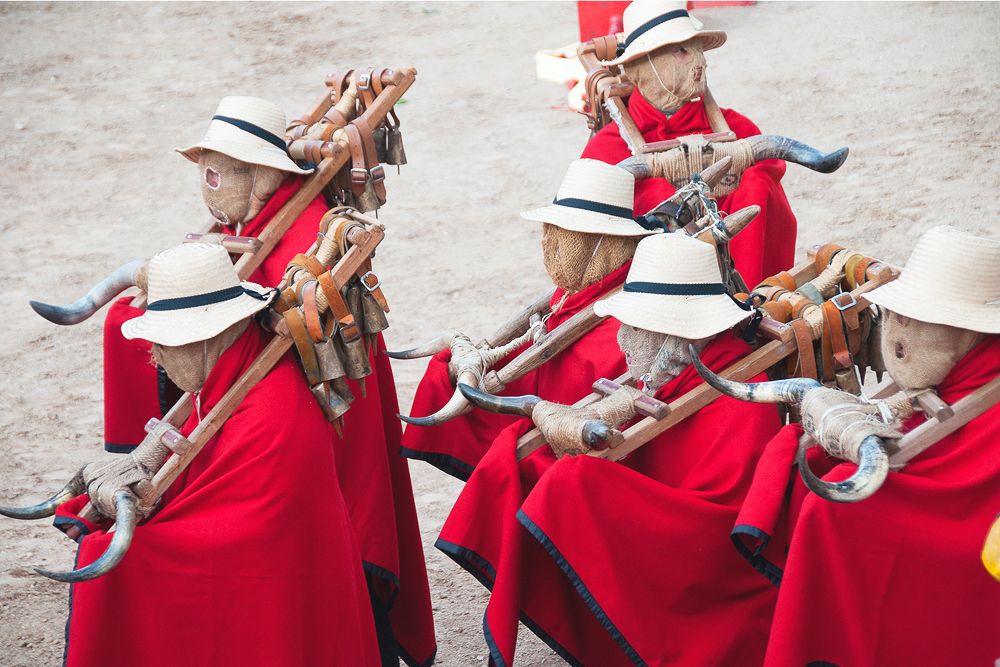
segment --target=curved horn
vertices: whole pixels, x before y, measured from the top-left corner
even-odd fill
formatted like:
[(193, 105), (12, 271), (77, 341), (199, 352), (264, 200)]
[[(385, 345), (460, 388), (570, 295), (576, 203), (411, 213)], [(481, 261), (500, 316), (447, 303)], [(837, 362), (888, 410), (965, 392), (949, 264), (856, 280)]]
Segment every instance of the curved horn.
[(98, 559), (86, 567), (69, 572), (57, 573), (46, 571), (36, 568), (37, 573), (54, 580), (66, 583), (77, 583), (97, 578), (108, 572), (116, 566), (126, 554), (132, 540), (137, 521), (136, 498), (130, 491), (123, 489), (116, 492), (115, 496), (116, 512), (116, 526), (111, 542), (103, 555)]
[(646, 179), (654, 177), (653, 162), (652, 154), (641, 154), (626, 159), (616, 164), (616, 166), (630, 172), (636, 180)]
[(462, 394), (461, 389), (461, 384), (477, 384), (478, 380), (475, 374), (471, 371), (463, 371), (457, 379), (458, 386), (446, 405), (435, 413), (427, 417), (417, 418), (397, 414), (398, 418), (408, 424), (419, 426), (437, 426), (469, 412), (473, 408)]
[(815, 379), (801, 378), (755, 383), (743, 383), (724, 379), (714, 373), (703, 364), (694, 345), (688, 345), (694, 366), (705, 382), (723, 394), (743, 401), (757, 403), (799, 402), (809, 389), (821, 386)]
[(585, 423), (582, 433), (582, 437), (584, 442), (590, 449), (600, 451), (606, 449), (610, 446), (616, 446), (625, 440), (621, 432), (600, 421), (594, 420)]
[(796, 163), (815, 171), (822, 173), (831, 173), (837, 170), (844, 162), (848, 155), (849, 149), (845, 147), (831, 153), (825, 154), (797, 140), (777, 135), (757, 135), (746, 139), (753, 151), (755, 162), (770, 159), (780, 159)]
[(865, 438), (860, 447), (858, 469), (849, 479), (839, 482), (828, 482), (816, 477), (809, 468), (806, 456), (807, 447), (801, 447), (798, 452), (797, 459), (801, 478), (809, 490), (825, 500), (841, 503), (851, 503), (866, 499), (875, 493), (885, 481), (889, 470), (888, 457), (879, 438), (873, 435)]
[(45, 518), (53, 515), (57, 507), (67, 501), (85, 492), (85, 486), (83, 481), (81, 469), (60, 491), (49, 499), (37, 505), (25, 508), (0, 507), (0, 514), (10, 518), (27, 520)]
[[(727, 216), (717, 228), (721, 237), (726, 241), (730, 241), (734, 237), (759, 215), (761, 208), (756, 205), (751, 205), (735, 212)], [(723, 227), (724, 231), (718, 228)]]
[(457, 386), (465, 398), (475, 406), (493, 413), (522, 415), (531, 418), (534, 407), (543, 399), (536, 396), (530, 395), (514, 397), (503, 397), (495, 396), (463, 383)]
[(729, 171), (732, 165), (733, 159), (731, 156), (725, 156), (703, 170), (700, 175), (701, 180), (705, 182), (711, 189), (720, 183), (723, 178)]
[(452, 331), (437, 338), (423, 345), (411, 349), (398, 352), (383, 350), (385, 355), (395, 359), (414, 359), (428, 356), (432, 356), (450, 347), (453, 338), (458, 332)]
[(128, 263), (120, 267), (90, 290), (85, 296), (73, 303), (65, 306), (55, 306), (34, 301), (28, 302), (33, 310), (38, 314), (51, 322), (61, 325), (72, 325), (84, 321), (126, 289), (136, 285), (137, 280), (140, 269), (145, 261), (140, 259)]

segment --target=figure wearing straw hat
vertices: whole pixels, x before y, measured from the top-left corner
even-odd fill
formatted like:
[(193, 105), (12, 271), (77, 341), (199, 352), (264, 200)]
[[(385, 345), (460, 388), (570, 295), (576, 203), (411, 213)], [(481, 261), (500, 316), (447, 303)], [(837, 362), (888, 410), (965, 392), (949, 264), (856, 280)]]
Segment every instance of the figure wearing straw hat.
[[(391, 355), (399, 359), (434, 355), (416, 393), (402, 444), (404, 456), (428, 462), (465, 481), (500, 432), (515, 420), (509, 416), (474, 412), (455, 386), (458, 380), (479, 386), (491, 368), (498, 370), (532, 347), (532, 341), (583, 315), (596, 301), (623, 285), (638, 240), (655, 232), (636, 223), (631, 210), (635, 180), (630, 172), (595, 160), (581, 159), (571, 163), (551, 205), (521, 213), (523, 218), (543, 225), (542, 248), (545, 268), (557, 290), (536, 304), (534, 324), (528, 325), (527, 310), (520, 329), (494, 346), (477, 346), (465, 335), (455, 331), (419, 348)], [(616, 377), (626, 370), (624, 360), (617, 354), (609, 355), (606, 350), (614, 348), (617, 323), (609, 319), (588, 330), (543, 365), (502, 387), (503, 395), (538, 394), (559, 401), (572, 401), (596, 375)]]
[[(672, 151), (693, 164), (673, 183), (664, 178), (649, 178), (635, 186), (635, 214), (644, 214), (671, 195), (679, 182), (687, 179), (706, 158), (709, 164), (722, 157), (702, 158), (714, 151), (700, 135), (734, 133), (739, 139), (762, 134), (753, 122), (731, 109), (719, 110), (707, 90), (706, 52), (724, 45), (727, 35), (721, 31), (702, 30), (688, 12), (684, 2), (658, 1), (633, 2), (624, 11), (624, 51), (604, 65), (613, 68), (620, 65), (627, 79), (636, 85), (628, 100), (627, 111), (646, 144), (678, 139), (685, 143), (682, 152)], [(780, 160), (765, 159), (755, 163), (748, 149), (733, 154), (738, 163), (719, 194), (719, 209), (730, 213), (750, 205), (761, 206), (762, 212), (731, 247), (737, 268), (749, 285), (793, 266), (797, 224), (780, 183), (786, 167)], [(634, 155), (616, 122), (607, 124), (590, 141), (581, 156), (616, 164)]]
[[(772, 667), (812, 664), (903, 666), (919, 664), (992, 664), (1000, 655), (998, 620), (1000, 587), (989, 575), (997, 570), (996, 551), (980, 550), (1000, 507), (1000, 405), (1000, 241), (974, 236), (948, 225), (931, 229), (920, 238), (899, 279), (865, 294), (884, 313), (880, 343), (886, 369), (897, 386), (918, 405), (922, 394), (932, 389), (943, 403), (934, 413), (914, 414), (909, 399), (891, 413), (904, 420), (895, 436), (868, 435), (871, 403), (831, 389), (807, 388), (801, 379), (775, 393), (770, 384), (748, 387), (722, 382), (717, 388), (741, 399), (799, 401), (806, 432), (836, 431), (836, 440), (819, 433), (821, 447), (803, 449), (801, 425), (786, 426), (767, 447), (734, 533), (734, 542), (752, 565), (781, 587), (764, 665)], [(840, 395), (836, 403), (822, 400), (824, 392)], [(801, 480), (793, 479), (796, 460)]]
[[(470, 478), (442, 530), (437, 546), (493, 590), (484, 621), (494, 663), (512, 665), (519, 618), (573, 664), (626, 665), (752, 665), (762, 663), (776, 590), (743, 562), (728, 538), (762, 451), (780, 426), (777, 409), (721, 398), (670, 428), (619, 463), (585, 454), (601, 447), (636, 416), (637, 401), (669, 402), (687, 394), (702, 382), (692, 365), (688, 345), (693, 343), (711, 368), (722, 369), (750, 354), (750, 346), (729, 330), (752, 316), (747, 306), (730, 297), (712, 247), (682, 233), (648, 236), (639, 243), (622, 291), (597, 303), (596, 310), (616, 319), (617, 341), (638, 387), (624, 387), (597, 402), (579, 409), (534, 397), (499, 398), (462, 386), (464, 393), (479, 407), (527, 416), (503, 431)], [(517, 438), (537, 424), (550, 444), (517, 461)]]
[[(138, 527), (135, 488), (148, 483), (170, 453), (165, 442), (171, 424), (160, 421), (132, 452), (90, 464), (77, 474), (84, 494), (62, 505), (59, 521), (84, 533), (74, 575), (103, 575), (74, 585), (66, 653), (69, 667), (212, 665), (331, 665), (379, 667), (381, 661), (363, 568), (349, 513), (337, 482), (337, 461), (330, 445), (335, 436), (291, 355), (286, 355), (252, 389), (163, 498), (162, 506)], [(274, 291), (240, 280), (224, 247), (196, 243), (177, 246), (154, 256), (148, 263), (148, 305), (144, 314), (121, 325), (124, 338), (151, 342), (154, 356), (178, 386), (196, 396), (192, 415), (178, 431), (185, 437), (196, 428), (263, 351), (270, 338), (251, 319), (271, 301)], [(89, 499), (105, 517), (117, 517), (116, 531), (106, 532), (114, 521), (88, 522), (74, 515)]]
[[(343, 438), (333, 437), (339, 480), (349, 508), (369, 583), (372, 608), (379, 621), (387, 662), (398, 661), (397, 644), (418, 662), (425, 661), (435, 650), (429, 591), (408, 471), (398, 452), (401, 430), (397, 420), (383, 417), (399, 411), (389, 361), (377, 352), (385, 347), (377, 328), (365, 331), (373, 343), (360, 351), (371, 377), (345, 381), (356, 399), (343, 417)], [(200, 242), (223, 243), (234, 236), (257, 237), (291, 203), (311, 170), (298, 167), (285, 150), (285, 114), (280, 107), (255, 97), (223, 97), (201, 142), (177, 151), (198, 165), (202, 195), (218, 231), (200, 236)], [(109, 310), (105, 324), (105, 438), (108, 451), (127, 454), (144, 439), (147, 419), (164, 415), (181, 395), (164, 370), (150, 365), (151, 343), (147, 338), (122, 336), (129, 323), (150, 315), (130, 297), (122, 297)], [(249, 278), (265, 286), (278, 286), (290, 260), (313, 245), (328, 207), (321, 193), (309, 201), (301, 201), (301, 211)], [(86, 318), (131, 284), (145, 288), (146, 263), (134, 262), (121, 268), (88, 294), (102, 297), (88, 300), (80, 319)], [(56, 524), (75, 539), (81, 534), (70, 511), (65, 520)], [(353, 112), (353, 88), (345, 93), (336, 107), (345, 115)], [(67, 325), (52, 315), (72, 309), (35, 305), (37, 311), (52, 320)]]

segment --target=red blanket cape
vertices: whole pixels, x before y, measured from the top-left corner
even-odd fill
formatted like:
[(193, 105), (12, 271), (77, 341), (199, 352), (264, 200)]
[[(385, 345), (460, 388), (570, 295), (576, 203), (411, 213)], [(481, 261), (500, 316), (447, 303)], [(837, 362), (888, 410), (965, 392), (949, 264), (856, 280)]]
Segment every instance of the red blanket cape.
[[(761, 664), (775, 592), (733, 553), (728, 534), (750, 482), (754, 462), (780, 424), (775, 407), (744, 404), (722, 397), (642, 447), (621, 464), (585, 456), (556, 459), (546, 446), (517, 464), (515, 450), (517, 437), (533, 426), (525, 419), (504, 431), (472, 475), (445, 524), (437, 546), (493, 590), (483, 623), (494, 663), (512, 666), (519, 618), (572, 664), (614, 665), (673, 664), (686, 665)], [(745, 343), (724, 333), (707, 347), (701, 357), (717, 372), (750, 352)], [(659, 400), (672, 401), (703, 382), (691, 366), (657, 393)]]
[[(354, 527), (365, 569), (380, 580), (375, 589), (389, 615), (402, 657), (412, 666), (428, 664), (436, 649), (428, 581), (408, 468), (398, 453), (402, 436), (394, 380), (388, 359), (372, 350), (373, 374), (366, 378), (367, 397), (363, 397), (357, 381), (348, 380), (356, 399), (345, 415), (344, 439), (332, 437), (340, 486)], [(121, 323), (144, 312), (128, 306), (131, 296), (119, 300), (109, 311), (105, 326), (105, 409), (107, 442), (129, 445), (116, 451), (129, 450), (145, 436), (143, 426), (151, 415), (160, 416), (155, 366), (151, 365), (150, 344), (146, 341), (126, 341), (121, 334)], [(290, 258), (312, 246), (327, 207), (322, 196), (315, 197), (249, 280), (267, 286), (278, 286)], [(261, 211), (240, 233), (245, 236), (257, 236), (305, 181), (299, 176), (286, 179)], [(378, 350), (384, 349), (382, 335), (378, 335)]]
[[(365, 580), (347, 508), (336, 486), (336, 463), (330, 447), (333, 430), (320, 411), (291, 355), (287, 355), (250, 393), (165, 496), (163, 508), (138, 529), (124, 561), (104, 577), (72, 586), (67, 662), (70, 667), (213, 665), (380, 665), (380, 661)], [(265, 346), (266, 338), (253, 326), (220, 357), (201, 394), (201, 412), (204, 416)], [(107, 547), (111, 537), (101, 529), (82, 539), (77, 566), (91, 564)], [(199, 421), (196, 412), (180, 430), (188, 435)]]
[[(751, 289), (764, 278), (792, 268), (794, 260), (797, 223), (779, 181), (787, 168), (783, 160), (767, 160), (752, 166), (743, 173), (740, 185), (734, 192), (718, 200), (719, 210), (731, 213), (753, 204), (761, 207), (761, 213), (731, 242), (731, 250), (737, 269)], [(628, 101), (629, 112), (647, 142), (663, 141), (681, 136), (712, 132), (701, 100), (686, 104), (668, 118), (635, 91)], [(615, 123), (610, 123), (592, 138), (581, 156), (615, 164), (632, 156)], [(676, 190), (667, 180), (658, 178), (637, 181), (635, 188), (635, 215), (644, 214), (673, 194)], [(753, 122), (733, 110), (723, 109), (723, 113), (731, 129), (740, 138), (762, 134)]]
[[(1000, 504), (1000, 461), (995, 448), (1000, 432), (1000, 406), (996, 406), (917, 456), (901, 472), (890, 472), (885, 484), (870, 498), (854, 504), (832, 504), (807, 492), (793, 465), (800, 427), (786, 427), (768, 446), (734, 534), (739, 548), (781, 585), (765, 664), (770, 667), (817, 664), (845, 667), (900, 667), (941, 662), (958, 665), (989, 665), (1000, 656), (1000, 588), (981, 565), (979, 553)], [(943, 400), (952, 404), (1000, 374), (1000, 336), (991, 336), (969, 353), (936, 389)], [(857, 467), (832, 460), (816, 446), (809, 452), (813, 471), (832, 481), (846, 479)], [(922, 414), (907, 420), (905, 431), (925, 421)]]
[[(619, 322), (613, 318), (608, 318), (561, 353), (518, 380), (510, 383), (499, 395), (512, 396), (534, 394), (551, 401), (571, 404), (590, 392), (590, 383), (600, 377), (613, 379), (628, 371), (624, 356), (618, 352), (617, 337)], [(407, 426), (403, 435), (402, 455), (427, 462), (460, 479), (466, 480), (502, 430), (521, 419), (515, 416), (495, 414), (480, 410), (473, 411), (436, 427)], [(449, 378), (447, 368), (451, 353), (446, 350), (432, 358), (416, 392), (411, 413), (415, 416), (430, 415), (443, 407), (456, 390)], [(600, 281), (568, 297), (564, 305), (546, 323), (550, 331), (625, 282), (631, 260)], [(511, 354), (492, 368), (499, 370), (530, 347), (526, 345)], [(556, 305), (565, 293), (561, 288), (556, 290), (551, 303)]]

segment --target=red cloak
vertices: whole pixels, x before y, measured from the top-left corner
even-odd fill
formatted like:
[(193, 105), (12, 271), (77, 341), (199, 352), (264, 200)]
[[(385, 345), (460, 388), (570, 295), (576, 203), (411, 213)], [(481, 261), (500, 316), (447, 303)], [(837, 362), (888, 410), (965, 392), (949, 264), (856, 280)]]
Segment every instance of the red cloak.
[[(104, 577), (72, 586), (67, 655), (68, 667), (174, 667), (178, 665), (333, 665), (378, 667), (380, 660), (363, 570), (348, 511), (337, 485), (336, 461), (329, 442), (336, 437), (310, 392), (294, 359), (289, 353), (249, 393), (227, 421), (165, 495), (163, 508), (136, 529), (133, 543), (121, 563)], [(266, 336), (254, 325), (220, 357), (201, 393), (201, 416), (206, 415), (267, 344)], [(100, 529), (82, 538), (77, 566), (91, 564), (108, 546), (111, 536)], [(188, 435), (199, 422), (197, 409), (180, 431)], [(87, 498), (70, 501), (77, 509)]]
[[(512, 396), (533, 394), (555, 402), (571, 404), (590, 392), (590, 383), (600, 377), (615, 378), (628, 371), (624, 356), (618, 352), (617, 337), (619, 321), (609, 318), (539, 368), (510, 383), (498, 395)], [(480, 410), (474, 411), (435, 427), (408, 426), (403, 435), (401, 452), (404, 456), (430, 463), (445, 472), (465, 481), (488, 450), (501, 431), (520, 419), (516, 416), (495, 414)], [(430, 415), (442, 408), (454, 393), (455, 387), (449, 379), (447, 366), (451, 356), (450, 350), (445, 350), (432, 358), (416, 392), (411, 413), (415, 416)], [(603, 279), (568, 297), (564, 305), (549, 318), (546, 325), (550, 331), (625, 282), (631, 260)], [(511, 354), (492, 368), (498, 371), (530, 347), (526, 345)], [(554, 307), (563, 297), (565, 290), (558, 288), (551, 302)]]
[[(765, 664), (769, 667), (831, 665), (842, 667), (899, 667), (928, 664), (991, 665), (1000, 655), (1000, 587), (980, 564), (982, 544), (1000, 505), (1000, 460), (995, 449), (1000, 433), (1000, 404), (925, 450), (899, 472), (890, 472), (884, 484), (872, 497), (854, 504), (833, 504), (807, 492), (793, 465), (800, 426), (785, 427), (769, 445), (733, 534), (738, 550), (780, 587)], [(962, 359), (936, 389), (942, 399), (951, 405), (1000, 374), (1000, 336), (990, 336)], [(813, 471), (830, 481), (844, 480), (857, 469), (853, 464), (835, 461), (816, 447), (809, 451)], [(925, 421), (918, 414), (904, 424), (905, 432)]]
[[(399, 454), (401, 431), (394, 381), (387, 357), (370, 351), (373, 373), (366, 378), (367, 398), (362, 395), (357, 381), (347, 381), (356, 399), (345, 415), (344, 438), (333, 437), (339, 483), (352, 521), (365, 570), (378, 581), (373, 581), (373, 597), (382, 645), (393, 652), (398, 641), (400, 656), (412, 667), (430, 664), (436, 651), (429, 587), (408, 467)], [(105, 406), (107, 442), (127, 446), (107, 447), (111, 451), (130, 451), (145, 435), (143, 427), (150, 416), (162, 414), (157, 396), (156, 368), (152, 365), (149, 341), (126, 341), (121, 334), (121, 323), (144, 312), (128, 305), (132, 297), (124, 297), (110, 308), (105, 326)], [(289, 260), (312, 246), (327, 207), (322, 196), (317, 196), (305, 209), (249, 279), (264, 286), (279, 285)], [(297, 176), (286, 179), (259, 214), (241, 230), (243, 236), (257, 236), (301, 186), (305, 178)], [(385, 349), (381, 334), (377, 338), (378, 350)], [(388, 613), (391, 629), (381, 622)]]
[[(556, 459), (547, 446), (517, 463), (515, 438), (532, 427), (526, 419), (505, 430), (472, 475), (445, 524), (437, 546), (492, 590), (483, 626), (494, 663), (512, 666), (519, 618), (571, 664), (606, 665), (748, 665), (761, 664), (776, 592), (733, 553), (728, 534), (750, 483), (752, 470), (766, 443), (780, 426), (774, 406), (744, 404), (722, 397), (665, 432), (620, 463), (584, 456)], [(725, 332), (708, 345), (701, 356), (711, 369), (721, 370), (751, 352), (746, 344)], [(672, 401), (703, 383), (692, 365), (656, 393), (661, 401)]]
[[(743, 173), (740, 184), (734, 192), (718, 199), (719, 209), (729, 214), (750, 205), (760, 205), (761, 213), (731, 242), (731, 251), (737, 269), (751, 289), (764, 278), (792, 268), (794, 260), (797, 223), (779, 181), (787, 169), (783, 160), (767, 160), (755, 164)], [(629, 98), (628, 109), (639, 130), (647, 142), (665, 141), (681, 136), (712, 133), (703, 104), (700, 100), (687, 103), (669, 117), (655, 108), (635, 91)], [(581, 156), (615, 164), (632, 156), (615, 123), (610, 123), (592, 138)], [(635, 186), (635, 215), (644, 214), (673, 194), (676, 190), (665, 178), (638, 180)], [(756, 125), (744, 116), (730, 109), (722, 109), (723, 114), (731, 129), (740, 139), (761, 134)]]

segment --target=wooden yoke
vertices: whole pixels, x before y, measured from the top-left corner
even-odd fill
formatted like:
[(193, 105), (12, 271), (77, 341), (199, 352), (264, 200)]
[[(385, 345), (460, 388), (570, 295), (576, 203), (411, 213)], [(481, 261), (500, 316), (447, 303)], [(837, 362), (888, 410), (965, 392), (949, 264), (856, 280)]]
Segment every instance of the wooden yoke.
[[(635, 85), (626, 79), (621, 66), (613, 66), (620, 72), (616, 75), (600, 62), (615, 58), (616, 38), (609, 36), (581, 43), (577, 50), (578, 57), (587, 72), (586, 79), (587, 97), (590, 111), (587, 115), (589, 128), (596, 133), (612, 120), (618, 124), (621, 136), (633, 155), (658, 152), (678, 147), (682, 142), (676, 139), (666, 141), (647, 143), (628, 111), (626, 100), (635, 91)], [(732, 141), (736, 139), (707, 85), (702, 98), (712, 132), (704, 136), (709, 143)]]
[[(690, 416), (720, 396), (718, 392), (705, 383), (700, 385), (667, 405), (665, 409), (659, 409), (623, 432), (624, 440), (603, 450), (589, 452), (588, 455), (614, 460), (619, 460), (669, 428)], [(743, 382), (774, 367), (777, 363), (799, 351), (799, 344), (809, 344), (810, 350), (815, 339), (806, 327), (807, 343), (802, 342), (793, 323), (782, 323), (765, 316), (758, 327), (758, 337), (765, 339), (755, 351), (720, 373), (723, 378)], [(898, 277), (899, 270), (884, 263), (870, 262), (873, 277), (849, 292), (856, 313), (871, 305), (863, 294)], [(818, 276), (816, 254), (822, 249), (818, 245), (809, 251), (810, 257), (784, 275), (798, 287), (803, 287)], [(537, 427), (520, 436), (517, 442), (517, 460), (521, 460), (546, 444), (544, 436)], [(608, 393), (603, 387), (595, 387), (595, 392), (577, 402), (573, 407), (583, 407), (599, 400)], [(635, 384), (627, 374), (614, 382)]]

